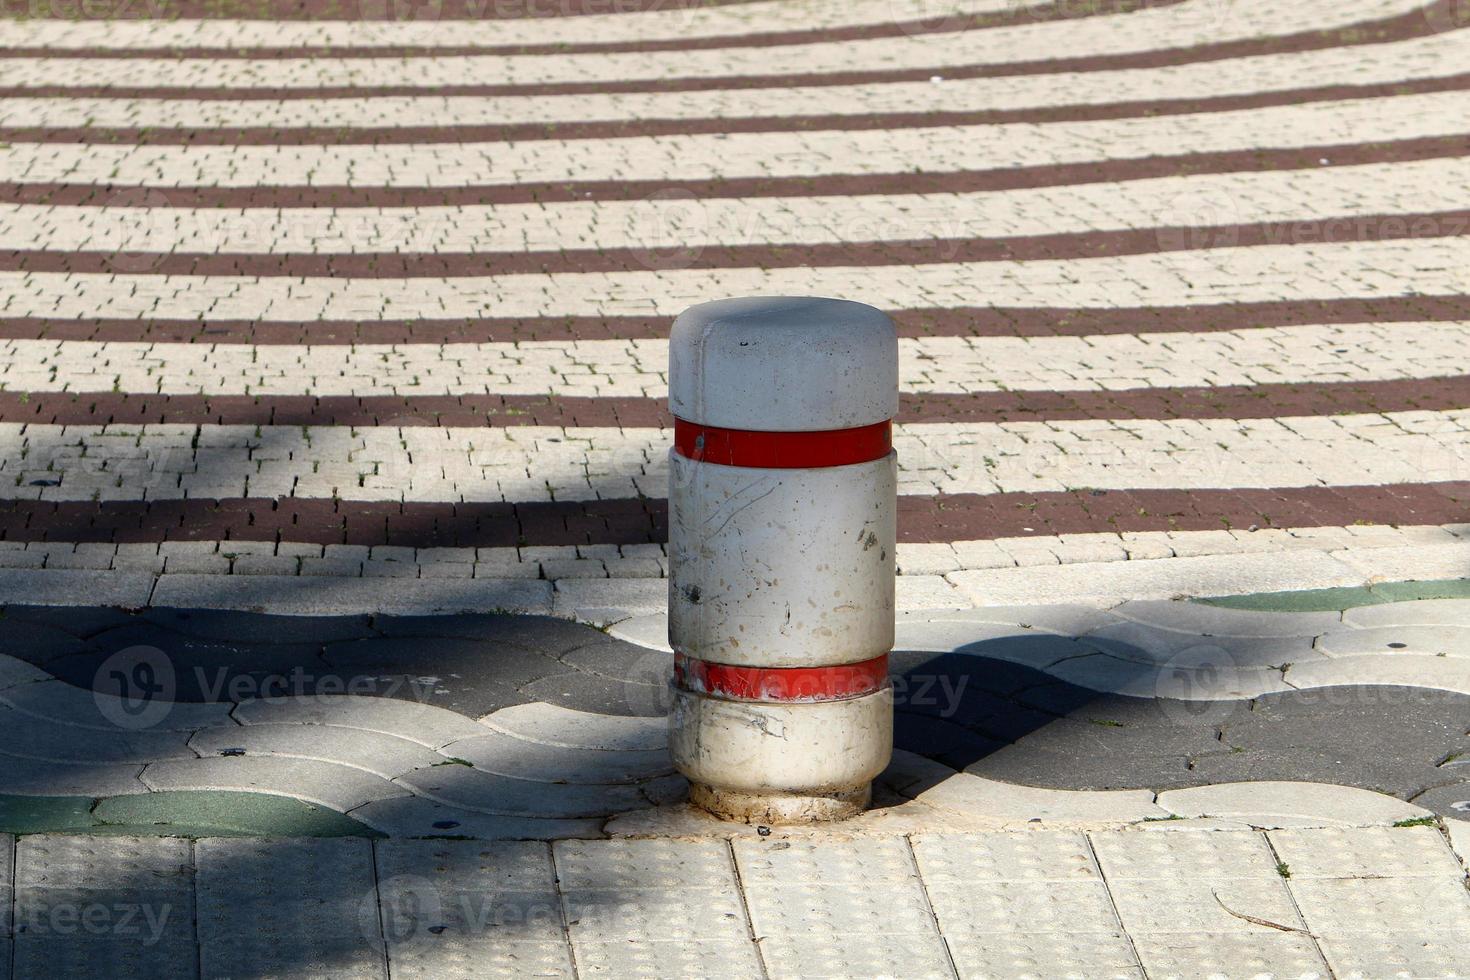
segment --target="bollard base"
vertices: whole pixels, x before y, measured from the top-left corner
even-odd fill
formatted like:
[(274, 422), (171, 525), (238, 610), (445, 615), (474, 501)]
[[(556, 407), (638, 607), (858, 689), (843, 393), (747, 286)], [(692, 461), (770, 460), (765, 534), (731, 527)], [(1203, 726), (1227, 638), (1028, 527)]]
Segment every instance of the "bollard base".
[(689, 802), (719, 818), (751, 824), (773, 825), (828, 822), (848, 819), (862, 813), (871, 801), (871, 784), (846, 792), (813, 795), (773, 793), (757, 793), (691, 784)]

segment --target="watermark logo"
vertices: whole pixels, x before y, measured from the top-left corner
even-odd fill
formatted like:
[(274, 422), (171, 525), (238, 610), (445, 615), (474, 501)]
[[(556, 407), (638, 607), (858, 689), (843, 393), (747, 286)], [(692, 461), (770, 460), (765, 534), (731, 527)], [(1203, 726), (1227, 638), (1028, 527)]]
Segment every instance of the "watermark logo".
[(963, 30), (972, 25), (977, 18), (965, 8), (964, 0), (890, 0), (890, 13), (900, 30), (911, 36), (949, 33)]
[(14, 932), (32, 937), (47, 936), (89, 939), (94, 938), (111, 938), (150, 948), (160, 942), (171, 923), (180, 922), (180, 914), (187, 915), (187, 910), (177, 908), (173, 903), (165, 901), (150, 903), (99, 900), (84, 902), (50, 902), (34, 900), (16, 904)]
[(1241, 208), (1235, 196), (1216, 188), (1200, 188), (1180, 194), (1168, 201), (1154, 216), (1153, 222), (1157, 230), (1157, 242), (1160, 250), (1173, 251), (1230, 247), (1240, 245)]
[(631, 714), (644, 717), (659, 717), (667, 715), (671, 709), (673, 701), (672, 687), (673, 657), (670, 653), (650, 649), (638, 657), (621, 675), (624, 696), (623, 702)]
[(1422, 8), (1424, 16), (1431, 31), (1435, 33), (1443, 33), (1463, 28), (1470, 27), (1470, 0), (1437, 0)]
[(124, 274), (144, 274), (154, 271), (163, 261), (170, 249), (164, 244), (172, 240), (168, 233), (171, 222), (169, 200), (162, 192), (149, 188), (129, 188), (111, 196), (103, 202), (103, 207), (116, 211), (111, 223), (99, 227), (100, 237), (97, 245), (108, 253), (107, 264), (116, 272)]
[(1202, 643), (1188, 646), (1170, 656), (1157, 666), (1154, 697), (1159, 698), (1164, 715), (1176, 724), (1192, 726), (1221, 724), (1247, 704), (1250, 692), (1244, 690), (1245, 676), (1231, 653), (1218, 645)]
[(710, 216), (706, 207), (692, 192), (678, 188), (668, 188), (654, 192), (635, 204), (631, 212), (630, 250), (638, 263), (648, 270), (686, 270), (699, 260), (710, 237)]
[(380, 882), (376, 891), (370, 890), (361, 897), (358, 906), (359, 933), (369, 942), (376, 942), (380, 936), (391, 945), (403, 945), (432, 938), (434, 929), (443, 929), (444, 908), (442, 897), (433, 882), (426, 877), (403, 874)]
[(160, 649), (150, 646), (133, 646), (112, 654), (97, 668), (92, 685), (94, 701), (101, 715), (118, 728), (125, 730), (140, 730), (153, 727), (163, 722), (173, 707), (177, 690), (177, 676), (171, 659)]

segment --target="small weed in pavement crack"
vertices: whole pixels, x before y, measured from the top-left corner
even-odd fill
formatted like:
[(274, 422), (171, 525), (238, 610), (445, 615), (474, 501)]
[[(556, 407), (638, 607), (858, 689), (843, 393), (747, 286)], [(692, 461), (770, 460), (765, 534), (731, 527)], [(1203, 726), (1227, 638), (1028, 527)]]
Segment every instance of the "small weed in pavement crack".
[(1435, 817), (1431, 816), (1422, 816), (1424, 817), (1410, 818), (1394, 822), (1393, 827), (1398, 828), (1422, 827), (1427, 826), (1437, 826), (1437, 821)]

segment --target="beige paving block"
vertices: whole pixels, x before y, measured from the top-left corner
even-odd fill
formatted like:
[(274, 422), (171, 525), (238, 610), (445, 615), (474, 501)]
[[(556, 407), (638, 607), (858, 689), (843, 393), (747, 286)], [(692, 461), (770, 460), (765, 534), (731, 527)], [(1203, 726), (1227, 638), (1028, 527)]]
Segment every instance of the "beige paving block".
[(1282, 862), (1289, 866), (1293, 880), (1314, 878), (1387, 877), (1397, 878), (1442, 876), (1455, 877), (1463, 872), (1438, 827), (1413, 827), (1369, 827), (1271, 831), (1269, 837)]
[(1399, 548), (1379, 548), (1364, 552), (1350, 550), (1334, 553), (1339, 559), (1364, 573), (1372, 581), (1418, 581), (1448, 578), (1462, 578), (1470, 574), (1470, 543), (1461, 542), (1452, 544), (1427, 545)]
[(1150, 835), (1127, 831), (1092, 833), (1090, 837), (1099, 862), (1109, 881), (1145, 879), (1177, 879), (1204, 878), (1218, 880), (1241, 878), (1278, 878), (1276, 859), (1262, 833), (1221, 831), (1208, 833), (1168, 835)]
[(932, 888), (965, 890), (990, 881), (1049, 881), (1100, 880), (1101, 876), (1086, 837), (1080, 833), (1031, 830), (1014, 833), (926, 834), (913, 837), (913, 850), (924, 879)]
[(1412, 934), (1463, 936), (1470, 927), (1470, 894), (1465, 889), (1463, 876), (1448, 877), (1291, 879), (1290, 888), (1310, 928), (1324, 937), (1363, 935), (1379, 937)]
[[(1162, 933), (1196, 935), (1204, 933), (1267, 934), (1284, 929), (1304, 928), (1283, 879), (1275, 875), (1268, 877), (1210, 879), (1201, 874), (1186, 877), (1109, 879), (1108, 886), (1125, 929), (1134, 936)], [(1173, 841), (1185, 839), (1185, 835), (1144, 835), (1154, 839)], [(1264, 919), (1274, 926), (1262, 926), (1251, 919)]]
[(1306, 935), (1259, 929), (1249, 933), (1205, 933), (1182, 935), (1169, 933), (1134, 936), (1133, 943), (1149, 977), (1289, 977), (1298, 980), (1322, 980), (1330, 975), (1315, 942)]
[(1470, 950), (1461, 937), (1447, 938), (1435, 933), (1416, 930), (1406, 924), (1403, 930), (1388, 934), (1357, 933), (1324, 936), (1320, 941), (1321, 947), (1336, 976), (1349, 978), (1406, 977), (1457, 977), (1470, 975)]
[(1326, 784), (1282, 781), (1258, 781), (1246, 783), (1223, 784), (1170, 791), (1158, 794), (1157, 804), (1168, 812), (1187, 817), (1220, 817), (1247, 822), (1256, 827), (1278, 828), (1378, 825), (1433, 815), (1426, 810), (1385, 795), (1367, 790)]

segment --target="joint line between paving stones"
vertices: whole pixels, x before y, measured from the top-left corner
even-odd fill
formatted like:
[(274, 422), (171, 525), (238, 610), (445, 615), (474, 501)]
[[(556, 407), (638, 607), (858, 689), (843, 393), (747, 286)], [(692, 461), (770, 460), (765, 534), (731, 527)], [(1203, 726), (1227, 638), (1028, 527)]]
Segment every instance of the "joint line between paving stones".
[(382, 897), (380, 888), (379, 869), (376, 840), (369, 838), (367, 842), (370, 849), (370, 859), (372, 879), (372, 893), (374, 897), (379, 931), (380, 949), (380, 960), (385, 980), (392, 977), (391, 959), (386, 938), (388, 934), (383, 918)]
[[(198, 847), (197, 839), (190, 838), (188, 842), (190, 862), (190, 885), (192, 901), (192, 929), (194, 941), (195, 962), (197, 974), (200, 978), (206, 976), (204, 965), (204, 944), (199, 923), (200, 897), (198, 891), (199, 870)], [(12, 957), (14, 953), (14, 942), (12, 938)]]
[(553, 873), (553, 887), (557, 897), (558, 918), (566, 946), (574, 980), (579, 980), (581, 973), (579, 964), (577, 947), (572, 941), (565, 897), (562, 885), (562, 880), (556, 856), (556, 849), (552, 842), (544, 840), (541, 844), (549, 858)]
[(956, 964), (946, 935), (938, 922), (927, 883), (918, 864), (910, 834), (902, 835), (908, 856), (919, 884), (929, 918), (934, 925), (936, 934), (940, 939), (950, 971), (951, 975), (957, 978), (961, 976)]
[(740, 901), (748, 936), (757, 953), (757, 961), (760, 965), (762, 980), (770, 980), (771, 974), (759, 938), (755, 935), (744, 882), (739, 862), (734, 851), (732, 838), (726, 838), (723, 842), (732, 867), (738, 896)]
[(1323, 964), (1327, 966), (1329, 973), (1333, 972), (1325, 953), (1321, 946), (1320, 937), (1312, 930), (1310, 922), (1300, 905), (1292, 887), (1291, 878), (1285, 875), (1280, 875), (1280, 869), (1286, 866), (1269, 833), (1263, 830), (1258, 830), (1265, 842), (1275, 862), (1280, 877), (1296, 914), (1303, 925), (1303, 929), (1291, 931), (1306, 936), (1313, 944)]
[(1451, 837), (1445, 817), (1436, 817), (1435, 826), (1451, 853), (1462, 868), (1462, 882), (1466, 888), (1470, 890), (1470, 854), (1462, 855)]
[(10, 858), (9, 895), (5, 912), (5, 919), (10, 940), (10, 944), (7, 954), (7, 977), (15, 977), (15, 957), (17, 938), (15, 927), (15, 909), (18, 892), (18, 847), (20, 839), (18, 835), (11, 835), (11, 842), (9, 846)]
[[(1098, 871), (1121, 934), (1127, 943), (1141, 976), (1149, 977), (1148, 971), (1144, 967), (1133, 937), (1123, 920), (1115, 897), (1111, 889), (1111, 885), (1095, 848), (1091, 833), (1084, 832), (1082, 836)], [(1158, 794), (1154, 793), (1152, 802), (1157, 805)]]

